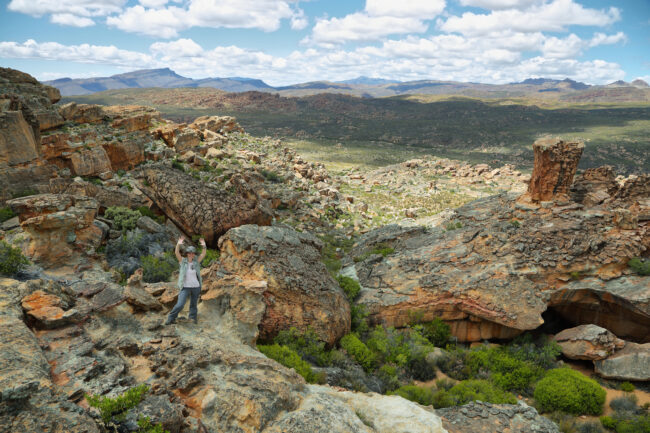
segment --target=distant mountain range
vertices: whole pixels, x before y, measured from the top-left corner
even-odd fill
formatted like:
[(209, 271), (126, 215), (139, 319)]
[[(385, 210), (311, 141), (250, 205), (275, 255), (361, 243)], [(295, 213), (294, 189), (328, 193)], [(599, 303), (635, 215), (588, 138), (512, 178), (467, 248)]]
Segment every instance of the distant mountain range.
[[(258, 79), (236, 77), (195, 79), (184, 77), (167, 68), (135, 71), (111, 76), (80, 79), (65, 78), (44, 82), (59, 89), (63, 96), (85, 95), (108, 90), (132, 88), (187, 88), (210, 87), (229, 92), (256, 91), (278, 93), (283, 96), (307, 96), (322, 93), (348, 94), (363, 97), (379, 97), (415, 94), (444, 95), (460, 95), (474, 97), (508, 98), (513, 97), (566, 98), (576, 92), (596, 90), (594, 94), (607, 99), (607, 92), (615, 92), (617, 98), (622, 96), (629, 100), (648, 100), (648, 84), (642, 80), (636, 80), (631, 83), (619, 81), (603, 86), (592, 86), (568, 79), (560, 80), (541, 78), (530, 78), (520, 82), (501, 85), (430, 80), (423, 80), (403, 82), (363, 76), (353, 79), (336, 82), (320, 81), (301, 83), (288, 86), (273, 87)], [(581, 96), (578, 100), (589, 101)], [(634, 89), (644, 89), (641, 93)], [(623, 88), (628, 90), (611, 90)]]

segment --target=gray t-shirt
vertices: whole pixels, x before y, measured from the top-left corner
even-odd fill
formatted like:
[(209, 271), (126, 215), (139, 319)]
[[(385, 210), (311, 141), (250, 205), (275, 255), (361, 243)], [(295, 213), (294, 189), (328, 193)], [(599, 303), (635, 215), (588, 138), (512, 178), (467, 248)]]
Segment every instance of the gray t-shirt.
[(189, 262), (187, 266), (187, 270), (185, 276), (183, 287), (193, 288), (200, 287), (200, 285), (197, 276), (197, 271), (196, 266), (194, 262)]

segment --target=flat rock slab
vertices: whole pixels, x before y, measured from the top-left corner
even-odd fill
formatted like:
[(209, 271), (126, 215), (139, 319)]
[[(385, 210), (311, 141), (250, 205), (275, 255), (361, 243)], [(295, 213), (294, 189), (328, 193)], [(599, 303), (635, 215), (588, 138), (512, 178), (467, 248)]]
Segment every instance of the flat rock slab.
[(650, 343), (642, 344), (627, 342), (624, 348), (612, 356), (606, 359), (594, 361), (595, 369), (596, 373), (602, 377), (621, 380), (638, 381), (650, 381)]

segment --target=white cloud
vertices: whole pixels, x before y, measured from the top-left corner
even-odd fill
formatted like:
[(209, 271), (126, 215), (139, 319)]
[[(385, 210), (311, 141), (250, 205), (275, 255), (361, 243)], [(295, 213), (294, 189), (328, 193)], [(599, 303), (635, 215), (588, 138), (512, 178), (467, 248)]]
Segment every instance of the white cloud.
[(394, 0), (366, 0), (365, 11), (371, 16), (384, 17), (388, 16), (392, 17), (407, 18), (430, 19), (435, 17), (443, 11), (446, 5), (445, 0), (403, 0), (398, 2)]
[(157, 42), (151, 45), (150, 49), (153, 54), (170, 57), (196, 57), (202, 55), (204, 52), (201, 46), (199, 45), (191, 39), (181, 39), (171, 42)]
[[(278, 29), (283, 19), (291, 20), (295, 29), (307, 24), (301, 10), (294, 10), (290, 5), (290, 0), (190, 0), (181, 7), (175, 6), (145, 8), (141, 4), (126, 9), (117, 16), (108, 17), (107, 24), (127, 32), (137, 33), (165, 38), (172, 38), (178, 36), (178, 32), (194, 27), (223, 28), (254, 28), (266, 31), (274, 31)], [(145, 0), (143, 4), (162, 3), (155, 0)]]
[(308, 41), (320, 44), (338, 44), (350, 41), (369, 41), (376, 40), (388, 35), (393, 34), (421, 33), (427, 30), (427, 24), (416, 18), (403, 18), (386, 16), (376, 17), (371, 17), (361, 12), (348, 15), (342, 18), (318, 19), (313, 28), (312, 34)]
[(148, 8), (161, 8), (167, 4), (169, 0), (139, 0), (140, 5), (141, 5)]
[(578, 57), (587, 49), (600, 45), (614, 44), (625, 41), (626, 37), (622, 31), (612, 35), (608, 35), (601, 33), (596, 33), (591, 40), (583, 40), (576, 35), (572, 34), (565, 38), (550, 37), (546, 38), (541, 50), (545, 58), (549, 58), (566, 59)]
[(71, 26), (78, 27), (87, 27), (95, 25), (95, 22), (91, 19), (86, 17), (82, 17), (71, 14), (64, 13), (62, 14), (53, 14), (50, 19), (52, 23)]
[(490, 10), (509, 9), (525, 9), (533, 5), (540, 4), (545, 0), (460, 0), (461, 5), (466, 6), (472, 6)]
[(8, 6), (9, 10), (26, 14), (37, 17), (50, 14), (67, 14), (84, 17), (103, 16), (113, 13), (120, 12), (127, 0), (11, 0)]
[(447, 32), (456, 32), (468, 35), (483, 35), (503, 29), (509, 29), (520, 32), (555, 31), (565, 31), (569, 25), (596, 26), (605, 26), (620, 20), (620, 11), (616, 8), (612, 7), (606, 10), (587, 9), (571, 0), (554, 0), (554, 1), (530, 8), (523, 11), (515, 9), (493, 11), (489, 14), (476, 14), (469, 12), (463, 13), (461, 17), (453, 16), (438, 25), (441, 30)]
[(596, 33), (589, 43), (589, 47), (594, 47), (600, 45), (610, 45), (615, 44), (621, 42), (627, 42), (627, 36), (623, 32), (619, 32), (612, 35), (608, 35), (601, 33)]
[(308, 26), (309, 21), (307, 17), (305, 15), (303, 10), (299, 9), (298, 9), (291, 18), (291, 28), (295, 30), (301, 30)]

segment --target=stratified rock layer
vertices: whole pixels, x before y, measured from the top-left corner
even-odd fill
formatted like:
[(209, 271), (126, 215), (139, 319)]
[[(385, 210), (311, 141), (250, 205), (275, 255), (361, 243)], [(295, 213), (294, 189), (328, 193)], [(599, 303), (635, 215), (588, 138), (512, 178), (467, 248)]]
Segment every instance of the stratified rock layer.
[(321, 261), (320, 249), (322, 245), (315, 237), (286, 227), (261, 227), (253, 225), (247, 225), (229, 231), (219, 242), (221, 253), (221, 264), (227, 271), (245, 279), (267, 281), (267, 287), (262, 293), (266, 306), (266, 310), (259, 326), (261, 338), (268, 340), (280, 331), (294, 326), (300, 329), (312, 328), (327, 344), (333, 344), (350, 330), (350, 309), (344, 294), (330, 275)]
[(231, 180), (233, 190), (217, 189), (202, 182), (178, 170), (162, 165), (144, 167), (141, 175), (146, 182), (143, 191), (163, 212), (188, 234), (203, 236), (209, 245), (216, 245), (218, 237), (231, 228), (247, 224), (269, 225), (271, 221), (272, 215), (265, 205), (240, 177)]
[(555, 196), (564, 197), (568, 195), (584, 146), (583, 142), (566, 142), (559, 139), (546, 137), (538, 140), (533, 144), (534, 156), (534, 166), (528, 190), (531, 201), (536, 202), (552, 200)]

